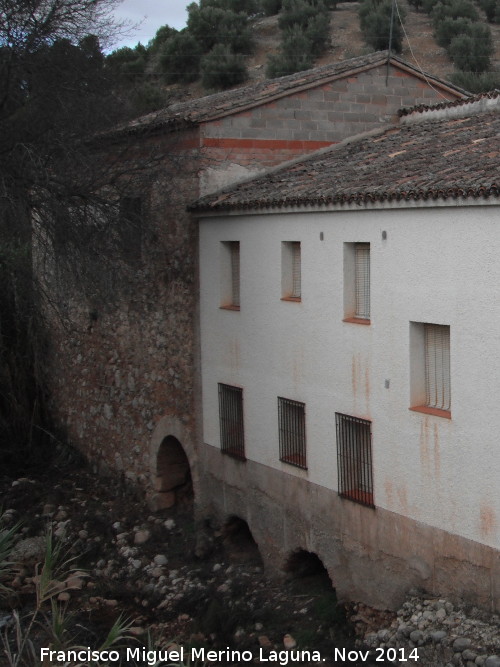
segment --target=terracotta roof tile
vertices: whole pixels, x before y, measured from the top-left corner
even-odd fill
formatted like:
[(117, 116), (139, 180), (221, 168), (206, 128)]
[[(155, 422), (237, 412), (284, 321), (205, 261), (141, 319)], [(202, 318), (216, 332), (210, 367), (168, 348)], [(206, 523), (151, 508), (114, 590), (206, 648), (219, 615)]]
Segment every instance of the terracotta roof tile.
[[(136, 119), (126, 126), (129, 131), (190, 124), (196, 124), (217, 118), (265, 103), (275, 98), (286, 95), (295, 90), (314, 86), (335, 78), (361, 70), (386, 64), (388, 55), (387, 51), (378, 51), (365, 56), (357, 57), (337, 63), (328, 64), (320, 67), (271, 80), (266, 80), (243, 87), (172, 105), (164, 109)], [(430, 80), (434, 85), (451, 91), (463, 97), (467, 92), (450, 83), (428, 74), (424, 75), (410, 64), (395, 56), (391, 56), (392, 64), (413, 72), (416, 76)]]
[(270, 172), (263, 176), (199, 200), (190, 209), (200, 212), (251, 209), (279, 208), (356, 202), (459, 197), (483, 197), (500, 195), (500, 112), (489, 112), (465, 118), (432, 120), (425, 122), (393, 127), (345, 141), (302, 160)]

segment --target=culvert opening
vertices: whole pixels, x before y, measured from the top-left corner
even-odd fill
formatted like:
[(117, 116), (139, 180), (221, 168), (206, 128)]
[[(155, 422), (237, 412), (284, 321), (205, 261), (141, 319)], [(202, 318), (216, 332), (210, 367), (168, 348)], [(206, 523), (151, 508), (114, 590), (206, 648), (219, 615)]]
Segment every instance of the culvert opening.
[(252, 563), (262, 567), (262, 560), (257, 543), (254, 538), (246, 521), (236, 516), (231, 516), (222, 527), (222, 536), (224, 548), (230, 561), (238, 563)]
[(308, 586), (314, 585), (315, 589), (328, 591), (334, 589), (333, 584), (326, 568), (321, 560), (316, 553), (307, 551), (302, 549), (298, 549), (290, 554), (285, 564), (284, 569), (290, 582), (301, 582)]
[(177, 505), (182, 506), (192, 505), (194, 497), (190, 465), (185, 452), (180, 442), (173, 436), (167, 436), (161, 443), (157, 456), (156, 479), (157, 503), (158, 509), (167, 509)]
[(336, 633), (341, 628), (346, 627), (347, 623), (345, 605), (339, 604), (334, 586), (326, 568), (316, 553), (298, 549), (292, 552), (286, 561), (283, 569), (286, 573), (288, 585), (293, 594), (304, 599), (305, 606), (317, 621), (319, 628), (334, 628)]

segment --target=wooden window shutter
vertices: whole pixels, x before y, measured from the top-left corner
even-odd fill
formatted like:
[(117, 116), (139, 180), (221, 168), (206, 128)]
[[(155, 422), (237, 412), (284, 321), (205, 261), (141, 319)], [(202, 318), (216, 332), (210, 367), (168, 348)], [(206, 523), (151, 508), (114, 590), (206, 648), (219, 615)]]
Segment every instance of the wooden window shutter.
[(425, 372), (426, 394), (426, 406), (434, 408), (449, 411), (451, 406), (450, 369), (450, 327), (445, 325), (425, 324)]

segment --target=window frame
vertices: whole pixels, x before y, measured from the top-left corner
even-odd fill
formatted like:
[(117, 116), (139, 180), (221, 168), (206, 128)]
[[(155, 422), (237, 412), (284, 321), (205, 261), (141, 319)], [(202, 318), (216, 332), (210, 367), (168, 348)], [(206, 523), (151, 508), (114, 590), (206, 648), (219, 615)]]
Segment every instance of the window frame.
[(281, 297), (282, 301), (301, 302), (302, 298), (302, 262), (301, 260), (302, 250), (300, 241), (283, 241), (281, 253), (282, 255), (282, 268)]
[(451, 330), (450, 325), (425, 322), (410, 322), (410, 410), (451, 419)]
[(243, 388), (237, 387), (223, 383), (218, 383), (219, 420), (221, 453), (242, 461), (246, 460), (245, 449), (244, 424), (243, 395)]
[(358, 417), (335, 412), (336, 436), (338, 485), (338, 492), (339, 496), (368, 507), (374, 507), (372, 439), (372, 422)]
[(220, 309), (239, 311), (241, 306), (241, 254), (240, 241), (221, 241), (220, 282)]
[(343, 270), (344, 284), (344, 322), (371, 325), (371, 242), (344, 242), (344, 266)]
[(306, 426), (305, 407), (305, 403), (282, 397), (278, 397), (279, 452), (279, 460), (290, 465), (303, 469), (307, 469)]

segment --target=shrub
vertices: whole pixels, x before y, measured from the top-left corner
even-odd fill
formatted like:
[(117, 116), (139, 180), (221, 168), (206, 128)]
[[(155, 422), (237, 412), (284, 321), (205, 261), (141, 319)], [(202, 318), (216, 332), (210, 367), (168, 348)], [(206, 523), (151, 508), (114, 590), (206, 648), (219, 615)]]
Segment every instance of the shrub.
[(471, 31), (472, 23), (466, 18), (461, 17), (456, 19), (450, 18), (446, 18), (437, 24), (435, 31), (435, 37), (438, 44), (444, 48), (448, 49), (451, 42), (454, 38), (460, 35), (469, 35)]
[(105, 62), (107, 67), (111, 70), (116, 78), (121, 80), (132, 81), (143, 77), (145, 71), (147, 59), (147, 50), (143, 45), (139, 44), (133, 49), (128, 47), (123, 47), (114, 51), (108, 55)]
[(259, 10), (259, 3), (255, 0), (200, 0), (200, 8), (209, 7), (214, 7), (232, 11), (238, 13), (244, 13), (248, 16), (254, 16)]
[(494, 50), (491, 32), (488, 26), (483, 24), (471, 24), (470, 34), (462, 34), (453, 38), (449, 47), (449, 54), (456, 66), (463, 71), (481, 73), (489, 69), (491, 60)]
[(283, 0), (283, 7), (278, 22), (280, 29), (284, 31), (298, 25), (306, 28), (308, 22), (316, 16), (321, 9), (306, 0)]
[(167, 25), (164, 25), (159, 28), (156, 33), (154, 38), (150, 40), (147, 47), (150, 53), (155, 53), (161, 50), (165, 43), (171, 38), (179, 32), (174, 28)]
[(431, 13), (432, 20), (435, 27), (443, 20), (447, 18), (455, 19), (460, 18), (466, 18), (473, 22), (478, 20), (479, 16), (476, 8), (467, 0), (452, 0), (452, 2), (439, 2), (433, 9)]
[(198, 78), (200, 69), (201, 49), (197, 41), (188, 31), (184, 30), (171, 37), (165, 44), (161, 52), (159, 61), (160, 67), (164, 74), (165, 80), (169, 83), (179, 82), (184, 83), (192, 82)]
[(279, 13), (282, 7), (282, 0), (260, 0), (260, 8), (263, 14), (267, 16), (275, 15)]
[(248, 25), (248, 18), (244, 13), (240, 13), (214, 6), (205, 6), (199, 7), (195, 2), (188, 6), (188, 13), (187, 30), (197, 41), (203, 53), (207, 53), (217, 44), (224, 44), (228, 46), (236, 53), (250, 53), (252, 49), (252, 37)]
[(485, 72), (479, 73), (462, 71), (458, 71), (451, 74), (449, 78), (456, 85), (471, 93), (475, 94), (489, 91), (500, 88), (500, 72)]
[(308, 21), (305, 33), (311, 44), (311, 51), (313, 56), (317, 57), (325, 51), (329, 41), (329, 17), (327, 13), (323, 14), (319, 14)]
[(242, 56), (238, 54), (233, 53), (228, 46), (221, 44), (216, 44), (210, 53), (203, 57), (201, 63), (201, 73), (203, 86), (207, 89), (224, 89), (243, 82), (247, 77), (247, 70)]
[(266, 75), (271, 78), (283, 76), (291, 74), (311, 68), (313, 64), (312, 46), (308, 37), (298, 26), (286, 32), (283, 38), (280, 49), (277, 54), (269, 56), (266, 71)]
[[(392, 4), (390, 0), (365, 0), (360, 6), (359, 10), (360, 24), (366, 43), (376, 50), (383, 50), (389, 48), (389, 43), (391, 26)], [(391, 47), (395, 52), (400, 53), (402, 49), (402, 30), (397, 16), (395, 15), (393, 20), (392, 41)], [(405, 17), (400, 12), (403, 21)]]
[(488, 22), (493, 23), (500, 23), (500, 3), (496, 0), (480, 0), (479, 3), (480, 7), (482, 8), (486, 15)]

